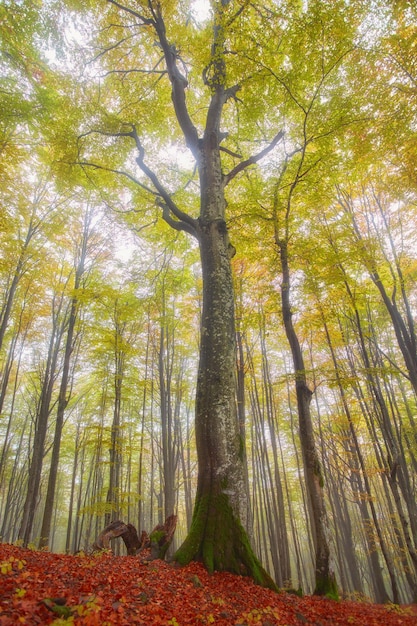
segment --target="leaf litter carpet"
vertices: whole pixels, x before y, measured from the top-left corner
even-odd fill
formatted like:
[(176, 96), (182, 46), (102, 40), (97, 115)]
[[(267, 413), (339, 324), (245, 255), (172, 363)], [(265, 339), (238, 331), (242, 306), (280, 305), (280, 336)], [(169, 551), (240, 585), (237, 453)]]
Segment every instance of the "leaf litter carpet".
[(302, 598), (286, 593), (277, 593), (257, 586), (250, 579), (226, 573), (215, 573), (211, 575), (197, 562), (181, 569), (162, 561), (147, 562), (131, 556), (114, 556), (108, 552), (92, 555), (68, 555), (28, 550), (7, 544), (0, 544), (0, 626), (37, 625), (134, 626), (183, 626), (187, 625), (248, 626), (417, 626), (417, 606), (377, 605), (365, 602), (336, 601), (308, 596)]

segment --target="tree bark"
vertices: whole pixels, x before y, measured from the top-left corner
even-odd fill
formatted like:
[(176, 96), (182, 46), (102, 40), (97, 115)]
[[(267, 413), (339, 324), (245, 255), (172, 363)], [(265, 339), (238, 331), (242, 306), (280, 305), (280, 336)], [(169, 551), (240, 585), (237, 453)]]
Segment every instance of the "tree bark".
[(260, 584), (274, 586), (272, 581), (260, 565), (252, 551), (245, 529), (247, 511), (243, 461), (243, 442), (240, 437), (236, 410), (235, 381), (234, 371), (235, 359), (234, 302), (227, 229), (224, 220), (219, 217), (224, 209), (224, 196), (219, 185), (216, 211), (209, 205), (207, 213), (214, 213), (214, 217), (201, 222), (200, 240), (203, 275), (203, 307), (199, 369), (197, 384), (196, 411), (196, 437), (199, 466), (197, 491), (192, 525), (188, 536), (175, 555), (175, 559), (182, 564), (194, 560), (202, 560), (209, 570), (228, 570), (240, 574), (250, 574)]
[(288, 236), (281, 240), (276, 234), (276, 242), (279, 248), (282, 275), (281, 292), (282, 311), (286, 334), (291, 350), (295, 375), (295, 386), (298, 412), (300, 441), (302, 452), (306, 487), (310, 508), (310, 520), (314, 542), (315, 554), (315, 594), (337, 596), (337, 588), (335, 576), (330, 561), (329, 532), (326, 508), (324, 498), (323, 479), (321, 466), (315, 443), (310, 407), (313, 392), (308, 387), (303, 356), (297, 334), (293, 325), (290, 298), (290, 276), (288, 254)]

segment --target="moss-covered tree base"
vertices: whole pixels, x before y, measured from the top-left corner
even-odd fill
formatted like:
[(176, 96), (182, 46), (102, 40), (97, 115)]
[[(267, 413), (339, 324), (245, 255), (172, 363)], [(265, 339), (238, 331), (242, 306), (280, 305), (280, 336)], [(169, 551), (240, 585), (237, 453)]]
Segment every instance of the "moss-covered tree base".
[(188, 536), (174, 555), (174, 560), (181, 565), (185, 565), (193, 561), (203, 562), (209, 572), (218, 571), (226, 571), (240, 575), (250, 576), (259, 585), (278, 591), (278, 587), (269, 575), (264, 569), (252, 550), (247, 534), (242, 525), (233, 513), (228, 496), (223, 493), (198, 497), (196, 501), (192, 524)]
[(332, 573), (328, 575), (316, 575), (316, 584), (314, 592), (314, 595), (324, 596), (330, 599), (339, 600), (338, 588), (335, 577)]

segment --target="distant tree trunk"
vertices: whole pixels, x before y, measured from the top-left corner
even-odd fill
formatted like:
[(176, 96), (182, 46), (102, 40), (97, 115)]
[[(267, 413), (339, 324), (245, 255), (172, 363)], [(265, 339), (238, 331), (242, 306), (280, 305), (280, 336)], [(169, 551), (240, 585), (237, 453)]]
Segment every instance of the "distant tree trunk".
[[(363, 235), (355, 215), (355, 207), (353, 197), (339, 189), (338, 198), (339, 203), (351, 220), (359, 249), (362, 254), (362, 259), (371, 279), (378, 290), (391, 320), (395, 335), (407, 369), (409, 379), (416, 394), (417, 394), (417, 339), (414, 319), (412, 312), (412, 307), (407, 293), (403, 274), (395, 244), (380, 198), (372, 191), (369, 201), (375, 204), (375, 208), (380, 214), (386, 228), (386, 239), (389, 243), (394, 261), (390, 265), (390, 275), (393, 282), (391, 296), (387, 287), (384, 283), (384, 279), (371, 252), (372, 248), (371, 242)], [(399, 294), (400, 304), (396, 301)], [(365, 193), (366, 205), (368, 200)], [(400, 310), (401, 304), (404, 312)]]
[[(176, 465), (176, 452), (177, 444), (174, 429), (174, 419), (171, 392), (172, 394), (172, 359), (171, 352), (174, 348), (171, 344), (170, 330), (161, 324), (160, 333), (160, 341), (158, 357), (159, 380), (160, 396), (161, 418), (162, 467), (163, 481), (164, 505), (165, 518), (172, 514), (175, 509), (175, 487)], [(164, 318), (166, 314), (164, 310), (163, 314)], [(165, 309), (165, 302), (163, 306)]]
[(50, 339), (48, 352), (37, 411), (33, 446), (28, 473), (28, 483), (22, 519), (19, 532), (19, 537), (25, 546), (30, 542), (32, 533), (40, 486), (48, 423), (51, 410), (51, 402), (56, 375), (58, 358), (62, 340), (66, 325), (66, 320), (60, 321), (63, 296), (59, 298), (55, 295), (53, 309), (53, 327)]
[(48, 547), (55, 496), (55, 491), (59, 461), (59, 457), (65, 409), (68, 402), (67, 393), (70, 368), (70, 359), (73, 348), (73, 338), (76, 316), (76, 310), (77, 304), (75, 299), (73, 299), (70, 309), (62, 375), (60, 389), (58, 399), (58, 404), (54, 438), (45, 505), (39, 542), (39, 548)]
[(340, 467), (339, 455), (337, 449), (333, 455), (329, 450), (329, 443), (325, 438), (323, 441), (323, 455), (324, 461), (328, 470), (327, 474), (330, 488), (330, 501), (333, 513), (335, 531), (337, 543), (339, 547), (339, 568), (341, 572), (345, 569), (345, 577), (347, 585), (341, 586), (345, 590), (353, 591), (363, 594), (364, 589), (358, 565), (356, 545), (357, 544), (348, 507), (348, 500), (346, 496), (346, 484), (343, 478), (343, 472), (344, 468)]
[[(56, 483), (59, 463), (60, 452), (65, 410), (69, 400), (70, 367), (75, 345), (74, 337), (79, 307), (78, 297), (74, 296), (71, 300), (68, 317), (67, 332), (61, 380), (58, 398), (58, 403), (54, 437), (48, 481), (47, 492), (39, 542), (39, 549), (47, 546), (49, 541), (55, 496)], [(80, 246), (79, 257), (75, 267), (74, 292), (77, 293), (80, 288), (85, 269), (85, 264), (87, 256), (87, 248), (90, 231), (91, 213), (87, 211), (84, 221), (84, 226)]]
[(185, 436), (181, 429), (180, 434), (179, 442), (180, 448), (180, 460), (184, 485), (184, 500), (186, 515), (186, 524), (187, 532), (190, 527), (192, 520), (192, 492), (191, 479), (192, 473), (190, 453), (191, 427), (191, 419), (190, 417), (191, 409), (188, 405), (186, 408), (186, 425)]
[[(281, 478), (278, 462), (277, 442), (275, 421), (276, 417), (270, 385), (268, 358), (264, 341), (264, 329), (260, 329), (262, 349), (262, 381), (258, 388), (254, 373), (253, 360), (248, 350), (247, 359), (249, 370), (252, 374), (252, 381), (249, 395), (251, 403), (251, 411), (255, 428), (255, 440), (252, 444), (256, 446), (259, 460), (259, 476), (260, 482), (258, 486), (264, 505), (269, 536), (269, 550), (273, 565), (275, 578), (279, 587), (288, 586), (291, 578), (288, 541), (286, 523), (286, 517)], [(272, 448), (272, 460), (270, 456), (270, 448)]]
[(78, 465), (79, 448), (81, 431), (81, 425), (78, 421), (76, 431), (76, 442), (73, 463), (71, 481), (71, 485), (68, 509), (68, 515), (65, 550), (68, 554), (71, 549), (71, 537), (73, 518), (73, 514), (75, 498), (76, 478), (77, 477)]
[(33, 213), (30, 219), (25, 239), (21, 245), (14, 272), (4, 297), (4, 304), (0, 312), (0, 350), (2, 347), (5, 335), (12, 311), (14, 301), (19, 284), (25, 271), (28, 260), (28, 250), (32, 240), (38, 232), (42, 221), (35, 218), (35, 213)]
[[(13, 390), (11, 395), (10, 404), (9, 415), (0, 458), (0, 490), (2, 487), (8, 453), (10, 446), (10, 435), (12, 428), (14, 408), (19, 381), (20, 369), (22, 357), (25, 345), (25, 334), (24, 334), (15, 366)], [(6, 395), (9, 379), (9, 375), (13, 364), (15, 360), (15, 354), (17, 335), (12, 340), (9, 350), (5, 367), (3, 371), (3, 378), (0, 391), (0, 415), (5, 416), (3, 410), (3, 405)]]
[(18, 529), (19, 517), (18, 513), (23, 505), (24, 495), (24, 488), (26, 484), (26, 480), (28, 464), (25, 460), (27, 453), (27, 443), (25, 440), (27, 425), (30, 416), (27, 416), (24, 421), (14, 454), (14, 461), (8, 481), (7, 494), (4, 501), (2, 522), (0, 529), (0, 536), (4, 542), (11, 542), (18, 538)]
[(141, 411), (140, 442), (138, 465), (138, 494), (139, 498), (138, 507), (138, 527), (139, 529), (144, 527), (144, 518), (143, 493), (144, 489), (143, 472), (144, 450), (145, 432), (145, 416), (147, 404), (149, 357), (149, 351), (151, 339), (150, 328), (150, 320), (148, 316), (146, 341), (145, 366)]
[[(271, 558), (275, 579), (279, 587), (283, 587), (284, 581), (281, 570), (281, 565), (279, 557), (279, 529), (280, 519), (276, 499), (268, 453), (267, 439), (265, 435), (265, 423), (262, 418), (262, 409), (255, 383), (252, 384), (253, 388), (250, 395), (254, 429), (254, 440), (253, 444), (256, 449), (256, 457), (257, 475), (256, 490), (259, 495), (259, 501), (257, 505), (261, 509), (260, 513), (262, 521), (266, 518), (266, 525), (268, 529), (268, 542), (266, 542), (265, 532), (264, 528), (265, 524), (262, 525), (263, 537), (263, 551)], [(268, 550), (266, 547), (268, 543)]]
[[(388, 559), (388, 570), (392, 570), (379, 524), (378, 518), (372, 498), (369, 481), (366, 472), (365, 463), (361, 451), (355, 428), (342, 382), (338, 363), (326, 322), (322, 313), (323, 323), (328, 344), (330, 350), (343, 407), (349, 426), (348, 449), (350, 449), (351, 479), (353, 488), (357, 495), (357, 501), (363, 525), (368, 556), (370, 565), (372, 586), (374, 590), (376, 601), (382, 603), (390, 601), (386, 589), (381, 569), (375, 532), (379, 541), (384, 557)], [(397, 592), (395, 578), (393, 584), (394, 596)], [(369, 514), (368, 503), (371, 510), (371, 515)]]
[(125, 371), (125, 350), (124, 339), (125, 322), (120, 319), (119, 300), (117, 297), (114, 306), (114, 361), (113, 384), (114, 392), (113, 419), (111, 427), (111, 440), (109, 452), (110, 461), (109, 466), (109, 484), (106, 501), (107, 505), (105, 517), (105, 526), (109, 525), (113, 518), (119, 518), (121, 513), (120, 508), (121, 471), (122, 463), (122, 443), (121, 420), (122, 393)]
[[(368, 351), (366, 337), (373, 334), (372, 320), (369, 320), (369, 330), (365, 333), (362, 326), (361, 318), (347, 280), (345, 280), (345, 286), (350, 298), (355, 314), (355, 326), (358, 334), (359, 348), (364, 367), (365, 381), (369, 391), (367, 395), (372, 401), (372, 405), (367, 412), (368, 416), (367, 421), (372, 438), (378, 448), (377, 455), (380, 459), (381, 470), (389, 470), (389, 476), (392, 476), (392, 470), (395, 465), (398, 470), (396, 474), (401, 491), (409, 513), (409, 522), (405, 517), (395, 480), (389, 480), (389, 484), (392, 489), (407, 549), (412, 565), (412, 570), (406, 564), (408, 582), (414, 598), (417, 592), (417, 552), (410, 536), (416, 537), (416, 505), (412, 492), (411, 483), (400, 437), (397, 437), (394, 426), (395, 420), (390, 416), (388, 407), (382, 392), (380, 380), (372, 373), (383, 364), (372, 359), (372, 342)], [(390, 562), (386, 564), (390, 575), (393, 592), (394, 601), (399, 601), (399, 592), (397, 584), (397, 578), (394, 571), (394, 564)], [(375, 431), (375, 419), (382, 433), (387, 453), (385, 454), (379, 449), (381, 445)], [(388, 553), (383, 543), (382, 547), (385, 558), (389, 558)], [(406, 558), (403, 550), (400, 546), (401, 558)], [(403, 537), (399, 536), (400, 543), (404, 542)], [(386, 456), (387, 462), (381, 461)], [(364, 404), (368, 405), (368, 399)]]
[(266, 346), (266, 332), (264, 324), (264, 315), (262, 315), (261, 332), (262, 365), (265, 407), (268, 427), (271, 439), (271, 445), (273, 456), (273, 483), (275, 487), (276, 495), (276, 505), (277, 512), (275, 516), (276, 532), (275, 538), (279, 555), (279, 565), (283, 584), (289, 585), (291, 579), (290, 556), (288, 542), (286, 506), (284, 502), (281, 475), (278, 459), (278, 448), (277, 443), (279, 439), (277, 414), (274, 401), (274, 396), (271, 379), (270, 366)]
[[(243, 443), (243, 463), (245, 475), (245, 480), (247, 493), (249, 493), (249, 479), (246, 443), (247, 439), (246, 434), (246, 406), (245, 401), (246, 397), (245, 380), (245, 361), (244, 338), (244, 334), (241, 328), (241, 324), (243, 312), (243, 305), (241, 301), (242, 289), (239, 289), (238, 301), (239, 313), (236, 328), (236, 344), (237, 348), (236, 355), (236, 370), (237, 392), (237, 412), (240, 436)], [(248, 496), (247, 501), (247, 528), (251, 536), (253, 525), (253, 516), (250, 498)]]
[(281, 299), (284, 325), (292, 356), (295, 375), (295, 385), (299, 423), (299, 431), (304, 467), (306, 487), (309, 500), (311, 517), (311, 524), (315, 546), (315, 588), (314, 593), (318, 595), (337, 595), (337, 587), (334, 573), (332, 569), (329, 541), (329, 530), (324, 498), (323, 479), (320, 461), (315, 443), (310, 408), (313, 393), (308, 387), (304, 360), (299, 341), (292, 320), (290, 297), (290, 275), (288, 253), (288, 236), (280, 238), (277, 232), (276, 241), (279, 249), (282, 275), (281, 284)]

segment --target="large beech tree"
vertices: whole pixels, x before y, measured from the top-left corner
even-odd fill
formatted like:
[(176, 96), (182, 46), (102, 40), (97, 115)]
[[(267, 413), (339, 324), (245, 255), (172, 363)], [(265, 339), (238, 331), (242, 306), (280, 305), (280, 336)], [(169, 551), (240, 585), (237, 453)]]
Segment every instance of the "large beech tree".
[[(220, 130), (225, 105), (230, 100), (236, 100), (241, 85), (235, 76), (229, 80), (226, 59), (233, 44), (232, 34), (240, 19), (251, 10), (247, 2), (212, 1), (212, 36), (207, 38), (209, 50), (201, 70), (205, 97), (200, 106), (206, 110), (205, 120), (199, 111), (195, 122), (187, 104), (188, 81), (183, 74), (186, 67), (180, 52), (181, 41), (171, 41), (169, 31), (176, 19), (184, 18), (172, 3), (162, 3), (155, 0), (127, 3), (107, 0), (115, 9), (112, 22), (117, 38), (107, 50), (123, 45), (128, 37), (132, 47), (132, 34), (138, 29), (138, 40), (146, 35), (160, 55), (149, 74), (157, 71), (161, 80), (169, 79), (173, 109), (187, 147), (191, 153), (198, 173), (199, 195), (199, 216), (195, 217), (181, 207), (149, 163), (140, 129), (140, 121), (116, 124), (113, 116), (111, 129), (104, 127), (89, 129), (83, 138), (97, 136), (131, 140), (136, 150), (136, 163), (149, 182), (145, 184), (126, 170), (117, 170), (154, 196), (165, 221), (174, 229), (188, 233), (199, 242), (203, 282), (203, 302), (200, 351), (196, 399), (196, 439), (198, 459), (198, 482), (192, 524), (186, 540), (176, 553), (175, 558), (181, 565), (193, 560), (202, 560), (209, 570), (227, 570), (252, 576), (261, 585), (276, 586), (254, 555), (246, 532), (247, 496), (244, 467), (244, 442), (240, 437), (236, 406), (234, 301), (231, 260), (235, 250), (229, 240), (226, 212), (225, 187), (241, 172), (258, 161), (276, 146), (283, 134), (279, 131), (272, 135), (261, 150), (246, 159), (220, 144), (228, 135)], [(94, 159), (81, 159), (81, 165), (116, 171), (116, 167), (104, 166)], [(227, 174), (221, 158), (222, 151), (228, 156), (230, 165)], [(135, 67), (135, 72), (146, 71), (140, 67)], [(121, 34), (121, 20), (126, 30)]]

